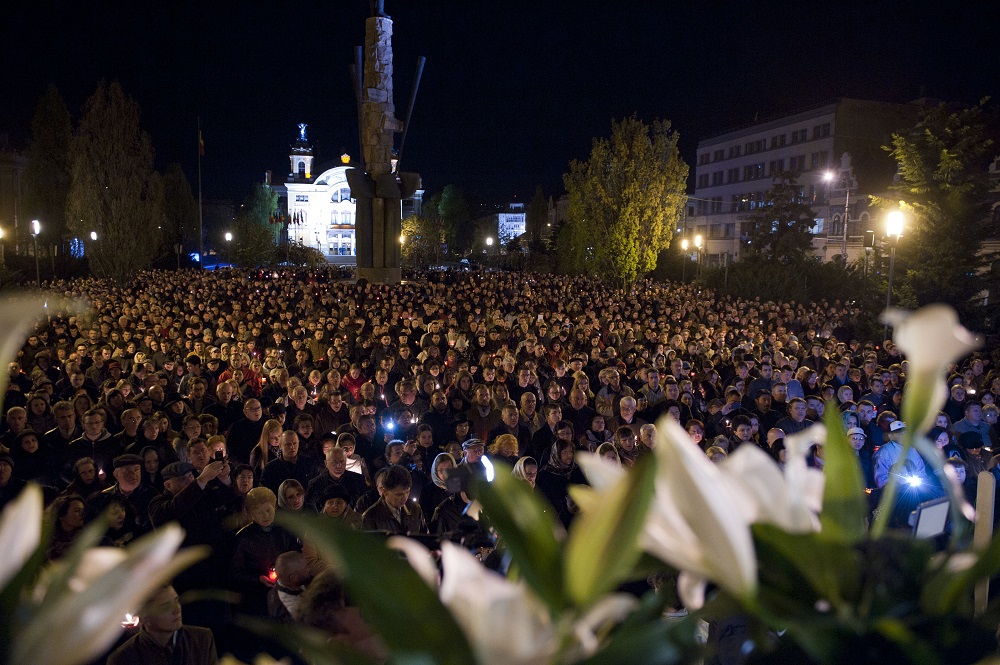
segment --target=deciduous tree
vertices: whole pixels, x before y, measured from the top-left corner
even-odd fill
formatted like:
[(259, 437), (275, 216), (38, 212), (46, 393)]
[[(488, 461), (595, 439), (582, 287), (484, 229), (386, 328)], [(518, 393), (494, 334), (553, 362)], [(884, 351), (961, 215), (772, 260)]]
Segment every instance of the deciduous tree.
[(163, 177), (164, 198), (163, 207), (163, 233), (166, 250), (172, 251), (173, 246), (179, 243), (188, 251), (197, 251), (199, 242), (198, 208), (188, 180), (179, 164), (173, 162), (167, 169)]
[(677, 147), (678, 135), (667, 121), (655, 121), (649, 126), (635, 117), (612, 123), (611, 137), (594, 139), (590, 156), (585, 162), (573, 161), (564, 179), (569, 198), (566, 223), (559, 242), (561, 267), (567, 271), (591, 274), (621, 285), (630, 284), (655, 267), (658, 253), (668, 246), (686, 200), (685, 190), (688, 167), (681, 158)]

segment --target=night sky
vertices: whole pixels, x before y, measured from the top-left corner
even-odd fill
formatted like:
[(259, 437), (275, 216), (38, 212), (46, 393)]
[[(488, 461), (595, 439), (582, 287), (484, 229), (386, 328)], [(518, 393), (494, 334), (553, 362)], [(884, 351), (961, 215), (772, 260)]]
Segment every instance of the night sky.
[[(997, 35), (1000, 2), (763, 3), (565, 2), (386, 0), (386, 11), (394, 20), (396, 116), (404, 117), (418, 54), (428, 58), (404, 154), (404, 170), (420, 171), (429, 194), (455, 182), (477, 201), (529, 200), (539, 183), (547, 195), (559, 195), (568, 160), (586, 158), (592, 137), (609, 134), (611, 119), (633, 114), (645, 120), (668, 118), (680, 133), (683, 156), (692, 164), (697, 141), (754, 120), (846, 96), (904, 103), (923, 95), (968, 103), (997, 93), (1000, 58)], [(160, 169), (177, 160), (195, 182), (197, 119), (200, 115), (207, 154), (202, 163), (205, 199), (240, 198), (270, 169), (280, 183), (289, 169), (287, 156), (299, 122), (305, 122), (320, 165), (336, 160), (343, 148), (357, 155), (357, 120), (348, 66), (364, 35), (365, 0), (327, 0), (323, 2), (155, 3), (24, 3), (0, 24), (3, 73), (0, 82), (0, 128), (16, 149), (27, 145), (33, 111), (47, 84), (55, 83), (75, 118), (100, 79), (117, 79), (142, 108), (142, 126), (151, 134)]]

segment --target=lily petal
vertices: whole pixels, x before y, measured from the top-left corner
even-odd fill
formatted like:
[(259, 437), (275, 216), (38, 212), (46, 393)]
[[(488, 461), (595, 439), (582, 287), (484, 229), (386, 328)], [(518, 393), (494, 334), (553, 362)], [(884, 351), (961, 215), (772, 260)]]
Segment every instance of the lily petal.
[[(696, 573), (714, 581), (738, 598), (755, 592), (757, 583), (755, 551), (748, 523), (737, 504), (742, 496), (730, 487), (721, 471), (700, 450), (676, 421), (664, 416), (657, 425), (658, 443), (654, 451), (659, 457), (656, 491), (650, 513), (654, 527), (647, 529), (646, 536), (655, 536), (653, 543), (658, 548), (650, 552), (683, 571)], [(663, 536), (680, 536), (690, 541), (685, 543), (664, 541)]]
[(40, 487), (32, 483), (27, 486), (18, 497), (6, 506), (0, 519), (0, 591), (18, 573), (38, 547), (41, 537), (41, 528), (43, 520), (43, 496)]
[[(5, 365), (17, 359), (17, 355), (29, 335), (32, 328), (37, 321), (45, 316), (48, 307), (48, 303), (45, 295), (36, 293), (11, 296), (0, 299), (0, 319), (4, 324), (4, 333), (0, 339), (0, 359)], [(8, 372), (0, 372), (0, 395), (6, 394), (10, 379)]]
[(579, 620), (574, 625), (573, 632), (578, 641), (582, 657), (591, 655), (597, 651), (600, 645), (597, 631), (610, 623), (620, 623), (638, 604), (638, 599), (633, 595), (617, 593), (606, 596), (599, 601)]
[[(189, 548), (178, 554), (177, 549), (185, 536), (183, 530), (174, 523), (157, 532), (140, 538), (127, 548), (127, 556), (112, 568), (93, 580), (84, 590), (67, 593), (18, 633), (10, 662), (42, 662), (54, 665), (74, 665), (92, 660), (104, 652), (121, 633), (121, 618), (127, 613), (135, 613), (150, 595), (162, 584), (170, 580), (178, 572), (206, 555), (206, 548)], [(100, 553), (89, 562), (97, 568), (106, 565), (112, 558)], [(80, 585), (93, 571), (81, 570), (79, 579)]]
[(578, 453), (576, 459), (592, 488), (598, 492), (609, 489), (616, 485), (627, 474), (621, 465), (602, 458), (592, 453)]
[(542, 602), (522, 583), (514, 583), (483, 567), (479, 561), (463, 548), (447, 541), (442, 543), (442, 561), (444, 572), (440, 592), (441, 600), (449, 609), (476, 651), (478, 663), (502, 663), (514, 665), (540, 665), (550, 662), (558, 648), (558, 640), (551, 618)]
[(706, 588), (707, 584), (704, 578), (692, 573), (683, 570), (678, 577), (678, 595), (685, 608), (691, 611), (696, 611), (702, 608), (704, 604)]
[(440, 581), (438, 568), (429, 549), (414, 539), (402, 536), (391, 536), (386, 543), (387, 547), (401, 552), (406, 556), (409, 563), (425, 582), (432, 588), (437, 588)]

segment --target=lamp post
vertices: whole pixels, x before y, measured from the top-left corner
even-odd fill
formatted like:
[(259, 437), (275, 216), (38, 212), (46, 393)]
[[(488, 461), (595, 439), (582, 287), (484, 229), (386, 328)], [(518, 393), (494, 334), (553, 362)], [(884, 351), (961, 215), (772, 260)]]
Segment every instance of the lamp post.
[(689, 248), (689, 242), (687, 238), (683, 238), (681, 242), (682, 256), (682, 284), (686, 283), (686, 265), (688, 257), (687, 253)]
[[(903, 225), (904, 221), (903, 214), (899, 211), (893, 211), (888, 213), (886, 223), (886, 234), (888, 241), (890, 252), (890, 267), (889, 272), (886, 305), (886, 309), (889, 309), (891, 305), (894, 271), (894, 263), (896, 246), (903, 231)], [(884, 329), (883, 340), (888, 339), (888, 330), (889, 326), (886, 322)]]
[[(841, 257), (845, 266), (847, 263), (847, 239), (849, 216), (850, 187), (851, 183), (850, 170), (844, 174), (845, 200), (843, 224)], [(838, 176), (833, 172), (827, 172), (823, 178), (829, 182), (833, 182)]]
[(697, 274), (697, 279), (701, 279), (702, 251), (703, 239), (701, 235), (697, 234), (694, 239), (694, 244), (696, 248), (697, 252), (697, 262), (696, 266)]
[(490, 257), (490, 253), (494, 242), (493, 236), (489, 236), (486, 238), (487, 252), (487, 264)]
[(2, 268), (4, 264), (4, 245), (2, 241), (3, 239), (3, 231), (0, 227), (0, 268)]
[(233, 238), (233, 235), (230, 231), (225, 233), (225, 238), (227, 245), (227, 252), (229, 259), (230, 267), (232, 267), (232, 255), (231, 242)]
[(401, 233), (399, 237), (400, 249), (400, 268), (402, 272), (404, 265), (404, 260), (403, 251), (406, 240), (406, 235)]
[(40, 287), (40, 273), (39, 258), (37, 248), (37, 238), (40, 233), (40, 224), (39, 220), (35, 219), (32, 222), (32, 229), (31, 234), (33, 238), (33, 249), (36, 267), (36, 286)]

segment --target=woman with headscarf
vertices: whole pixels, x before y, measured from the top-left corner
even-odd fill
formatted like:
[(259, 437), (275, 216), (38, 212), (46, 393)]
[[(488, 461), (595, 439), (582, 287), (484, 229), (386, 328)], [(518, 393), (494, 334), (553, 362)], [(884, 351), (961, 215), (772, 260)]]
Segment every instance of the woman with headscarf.
[(421, 490), (418, 502), (424, 514), (433, 516), (435, 509), (450, 496), (446, 482), (448, 471), (456, 467), (456, 461), (450, 453), (439, 453), (432, 462), (430, 477), (432, 482), (424, 484)]
[(576, 447), (574, 442), (561, 439), (556, 439), (551, 447), (548, 461), (538, 474), (537, 483), (537, 488), (553, 507), (563, 525), (568, 527), (576, 510), (571, 501), (568, 490), (570, 484), (588, 484), (582, 472), (575, 462)]

